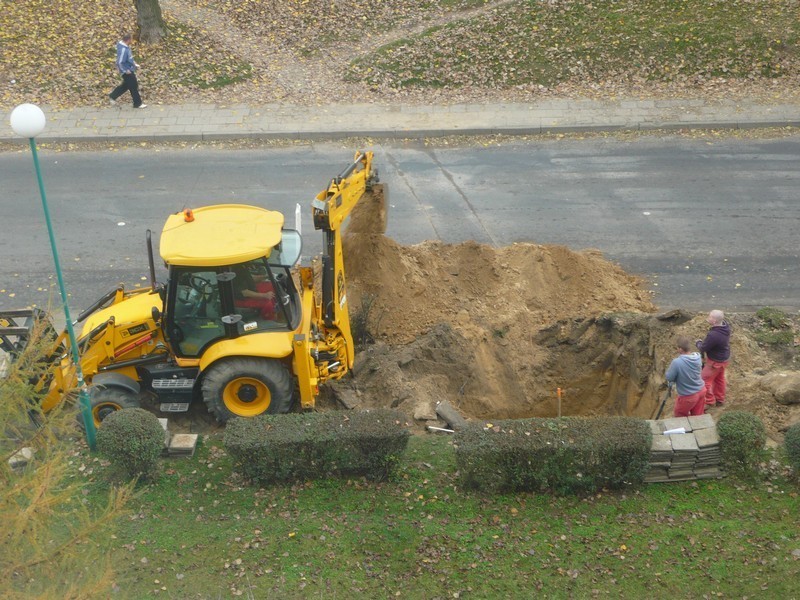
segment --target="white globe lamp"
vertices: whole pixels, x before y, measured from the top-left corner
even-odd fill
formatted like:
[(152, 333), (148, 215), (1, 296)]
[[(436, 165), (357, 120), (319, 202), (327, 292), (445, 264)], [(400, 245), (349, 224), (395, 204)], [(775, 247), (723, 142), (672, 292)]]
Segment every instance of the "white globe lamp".
[(27, 138), (33, 138), (40, 134), (44, 129), (46, 124), (46, 119), (43, 111), (37, 105), (26, 103), (14, 108), (10, 116), (10, 123), (13, 130), (17, 135)]

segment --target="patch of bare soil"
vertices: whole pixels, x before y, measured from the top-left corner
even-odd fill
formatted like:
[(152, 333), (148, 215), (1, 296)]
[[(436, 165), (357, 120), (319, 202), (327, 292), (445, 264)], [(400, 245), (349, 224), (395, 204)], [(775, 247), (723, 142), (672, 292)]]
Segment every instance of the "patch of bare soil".
[[(527, 244), (496, 248), (471, 242), (454, 245), (432, 242), (403, 247), (381, 234), (370, 234), (363, 223), (345, 235), (344, 246), (352, 313), (364, 316), (374, 341), (358, 354), (353, 379), (336, 384), (333, 395), (345, 393), (365, 407), (396, 407), (421, 424), (445, 425), (437, 420), (436, 403), (446, 400), (471, 419), (495, 419), (558, 415), (561, 389), (560, 415), (630, 415), (652, 418), (665, 394), (664, 371), (675, 356), (674, 339), (680, 335), (703, 339), (708, 327), (704, 316), (681, 313), (658, 315), (640, 281), (594, 251), (573, 252), (565, 247)], [(711, 409), (715, 417), (729, 409), (745, 410), (760, 415), (773, 439), (800, 416), (800, 406), (780, 406), (759, 383), (764, 374), (786, 363), (769, 356), (754, 340), (752, 315), (728, 315), (734, 326), (727, 406)], [(665, 404), (664, 415), (672, 413), (674, 396)]]

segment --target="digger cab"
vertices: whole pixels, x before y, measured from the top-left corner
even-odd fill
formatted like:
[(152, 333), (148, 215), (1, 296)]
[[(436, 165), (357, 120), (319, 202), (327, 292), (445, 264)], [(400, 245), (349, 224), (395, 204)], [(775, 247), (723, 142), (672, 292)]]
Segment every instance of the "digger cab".
[[(267, 257), (238, 264), (209, 267), (171, 266), (165, 314), (165, 333), (176, 355), (180, 357), (193, 358), (201, 356), (208, 347), (225, 338), (236, 338), (250, 334), (295, 330), (299, 325), (301, 315), (299, 295), (290, 271), (291, 265), (274, 264)], [(247, 291), (257, 295), (247, 296)]]
[(290, 270), (299, 261), (302, 245), (298, 231), (283, 229), (283, 214), (245, 205), (217, 205), (171, 216), (165, 225), (161, 240), (161, 255), (169, 267), (169, 277), (166, 292), (163, 328), (165, 336), (177, 357), (189, 359), (201, 357), (213, 345), (223, 340), (273, 332), (291, 332), (299, 326), (301, 318), (300, 297)]

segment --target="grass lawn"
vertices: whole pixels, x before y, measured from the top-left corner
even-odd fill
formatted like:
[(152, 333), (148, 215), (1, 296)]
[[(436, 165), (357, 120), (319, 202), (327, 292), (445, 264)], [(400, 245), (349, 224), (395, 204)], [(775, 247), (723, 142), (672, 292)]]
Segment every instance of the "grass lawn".
[[(143, 488), (115, 533), (113, 554), (120, 597), (218, 598), (233, 597), (345, 598), (349, 597), (466, 598), (532, 597), (535, 592), (550, 597), (635, 597), (642, 598), (731, 597), (800, 598), (800, 550), (798, 487), (779, 478), (752, 486), (731, 480), (659, 485), (583, 498), (530, 495), (487, 497), (461, 491), (456, 484), (454, 453), (447, 437), (413, 436), (395, 481), (377, 484), (354, 481), (328, 481), (265, 489), (250, 488), (232, 473), (219, 438), (205, 438), (193, 459), (167, 459), (161, 481)], [(101, 459), (86, 457), (93, 464), (91, 501), (102, 503), (106, 486)]]
[(409, 36), (379, 49), (351, 65), (350, 77), (374, 85), (398, 88), (419, 86), (433, 88), (476, 86), (494, 89), (535, 85), (550, 87), (563, 83), (582, 81), (603, 82), (614, 81), (630, 83), (688, 81), (699, 85), (712, 78), (746, 79), (773, 78), (798, 72), (800, 22), (797, 3), (792, 0), (613, 0), (534, 2), (521, 0), (501, 5), (485, 13)]

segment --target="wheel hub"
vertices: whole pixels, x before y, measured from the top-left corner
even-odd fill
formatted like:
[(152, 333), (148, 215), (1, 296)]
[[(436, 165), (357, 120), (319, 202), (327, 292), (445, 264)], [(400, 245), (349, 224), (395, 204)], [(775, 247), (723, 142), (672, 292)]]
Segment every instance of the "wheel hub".
[(237, 392), (237, 396), (240, 401), (248, 403), (255, 401), (258, 397), (258, 391), (254, 385), (248, 384), (243, 384)]

